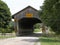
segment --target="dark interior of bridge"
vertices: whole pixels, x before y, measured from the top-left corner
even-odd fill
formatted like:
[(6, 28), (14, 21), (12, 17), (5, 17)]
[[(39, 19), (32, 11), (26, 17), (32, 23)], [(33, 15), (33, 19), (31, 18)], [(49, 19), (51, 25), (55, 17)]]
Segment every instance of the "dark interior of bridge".
[(41, 23), (41, 20), (40, 20), (36, 18), (23, 18), (19, 20), (19, 30), (20, 28), (19, 32), (25, 34), (31, 33), (29, 34), (33, 33), (34, 29), (33, 26), (37, 23)]

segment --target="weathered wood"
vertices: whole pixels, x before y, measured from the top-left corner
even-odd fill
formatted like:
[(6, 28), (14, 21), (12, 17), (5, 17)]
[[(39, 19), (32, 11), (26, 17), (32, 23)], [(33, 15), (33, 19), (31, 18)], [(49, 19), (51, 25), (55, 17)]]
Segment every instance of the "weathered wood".
[[(30, 6), (29, 6), (24, 9), (13, 15), (13, 17), (15, 21), (15, 29), (17, 32), (16, 31), (17, 35), (24, 34), (29, 34), (33, 33), (34, 29), (33, 30), (33, 25), (36, 23), (41, 23), (41, 21), (38, 14), (38, 11)], [(29, 20), (29, 18), (30, 18), (30, 19)], [(36, 19), (36, 20), (35, 21), (35, 19)], [(25, 26), (25, 24), (26, 24), (26, 25)]]

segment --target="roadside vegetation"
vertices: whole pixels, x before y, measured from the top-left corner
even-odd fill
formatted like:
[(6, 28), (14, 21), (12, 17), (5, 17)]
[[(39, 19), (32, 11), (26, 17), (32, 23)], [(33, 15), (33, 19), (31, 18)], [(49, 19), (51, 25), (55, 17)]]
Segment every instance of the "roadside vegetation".
[(0, 1), (0, 39), (13, 37), (15, 36), (6, 36), (6, 33), (11, 33), (15, 30), (13, 28), (14, 26), (13, 27), (14, 23), (13, 25), (14, 21), (13, 23), (11, 19), (12, 19), (12, 18), (11, 14), (10, 9), (6, 3), (1, 0)]
[(39, 15), (42, 21), (47, 27), (51, 27), (52, 31), (53, 31), (57, 34), (60, 34), (60, 0), (45, 0), (43, 4), (43, 6), (41, 6), (41, 10), (39, 11)]
[(41, 29), (34, 29), (34, 32), (41, 32)]
[(34, 32), (41, 32), (42, 31), (41, 28), (40, 23), (38, 23), (34, 25)]
[(41, 5), (41, 10), (39, 11), (39, 15), (44, 25), (51, 28), (51, 30), (56, 34), (49, 33), (51, 34), (44, 35), (46, 34), (43, 35), (42, 33), (42, 36), (40, 38), (41, 45), (60, 45), (60, 0), (44, 0), (44, 2), (42, 6)]
[(54, 37), (40, 37), (40, 41), (41, 45), (60, 45), (60, 37), (56, 36)]
[(2, 35), (1, 34), (0, 39), (12, 38), (17, 36), (9, 36)]
[(42, 45), (60, 45), (60, 35), (56, 35), (54, 32), (48, 31), (51, 33), (45, 34), (43, 36), (43, 33), (39, 39), (41, 44)]

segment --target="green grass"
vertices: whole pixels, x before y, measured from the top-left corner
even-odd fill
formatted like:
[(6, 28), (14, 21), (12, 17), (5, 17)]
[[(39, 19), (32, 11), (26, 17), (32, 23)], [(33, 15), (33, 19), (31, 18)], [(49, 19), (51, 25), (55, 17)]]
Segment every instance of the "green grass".
[(0, 33), (0, 39), (12, 38), (16, 37), (16, 36), (15, 32), (11, 33)]
[(41, 45), (60, 45), (60, 38), (58, 37), (40, 37), (40, 41)]
[(0, 36), (0, 39), (12, 38), (17, 36)]
[(41, 32), (41, 30), (39, 29), (34, 29), (34, 32)]

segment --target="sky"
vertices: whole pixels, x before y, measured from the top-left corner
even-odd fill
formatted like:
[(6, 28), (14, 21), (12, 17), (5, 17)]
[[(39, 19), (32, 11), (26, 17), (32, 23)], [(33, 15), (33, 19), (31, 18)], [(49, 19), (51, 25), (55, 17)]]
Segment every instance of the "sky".
[(3, 1), (7, 4), (10, 9), (12, 15), (23, 9), (28, 6), (32, 6), (34, 8), (38, 10), (40, 10), (40, 6), (42, 6), (44, 2), (44, 0), (1, 0)]

